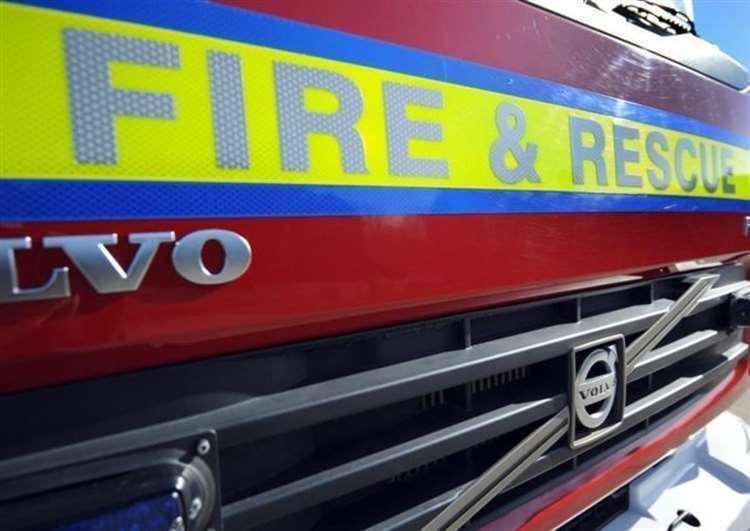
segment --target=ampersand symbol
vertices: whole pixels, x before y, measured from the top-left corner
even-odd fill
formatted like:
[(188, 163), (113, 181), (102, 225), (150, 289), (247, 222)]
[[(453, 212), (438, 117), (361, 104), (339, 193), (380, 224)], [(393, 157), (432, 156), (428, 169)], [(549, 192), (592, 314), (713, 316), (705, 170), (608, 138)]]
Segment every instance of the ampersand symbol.
[[(523, 148), (520, 142), (526, 130), (526, 120), (523, 111), (514, 104), (504, 103), (499, 105), (496, 111), (495, 120), (500, 136), (493, 144), (490, 153), (490, 162), (493, 172), (498, 179), (508, 184), (515, 184), (524, 179), (534, 182), (539, 182), (540, 178), (534, 166), (536, 159), (538, 145), (531, 143), (527, 143), (527, 147)], [(513, 168), (506, 163), (505, 155), (509, 151), (517, 162)]]

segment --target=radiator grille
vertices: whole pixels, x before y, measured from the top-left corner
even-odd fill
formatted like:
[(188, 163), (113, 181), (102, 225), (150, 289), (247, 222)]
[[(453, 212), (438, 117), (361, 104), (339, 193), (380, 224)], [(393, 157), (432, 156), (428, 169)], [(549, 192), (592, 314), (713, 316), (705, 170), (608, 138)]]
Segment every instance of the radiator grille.
[[(15, 428), (0, 444), (0, 487), (33, 460), (33, 454), (78, 443), (116, 445), (126, 430), (147, 430), (151, 437), (203, 429), (216, 429), (220, 447), (222, 510), (226, 529), (416, 529), (448, 504), (464, 484), (472, 480), (532, 430), (567, 405), (566, 369), (570, 350), (581, 343), (620, 333), (630, 342), (656, 321), (686, 288), (684, 274), (591, 292), (459, 315), (329, 339), (0, 397), (0, 406)], [(592, 446), (573, 451), (562, 440), (523, 474), (510, 489), (478, 516), (479, 520), (518, 503), (549, 483), (668, 417), (728, 373), (747, 351), (739, 331), (729, 327), (728, 303), (730, 294), (746, 284), (741, 266), (719, 268), (720, 279), (689, 316), (637, 365), (627, 384), (625, 420), (617, 432)]]

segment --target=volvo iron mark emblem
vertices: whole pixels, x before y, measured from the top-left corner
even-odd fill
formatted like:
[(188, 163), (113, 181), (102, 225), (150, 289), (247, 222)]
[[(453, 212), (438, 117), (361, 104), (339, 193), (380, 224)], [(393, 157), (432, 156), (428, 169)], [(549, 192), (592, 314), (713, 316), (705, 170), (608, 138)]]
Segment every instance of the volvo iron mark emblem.
[(625, 357), (624, 336), (618, 335), (574, 348), (570, 356), (570, 409), (572, 413), (570, 417), (569, 443), (572, 448), (577, 448), (596, 440), (617, 427), (623, 419), (625, 403)]
[[(611, 345), (606, 348), (601, 348), (592, 352), (587, 356), (577, 374), (574, 384), (574, 407), (579, 423), (590, 429), (595, 429), (602, 425), (606, 420), (613, 407), (616, 393), (617, 376), (616, 372), (617, 366), (617, 352), (615, 346)], [(598, 369), (601, 364), (602, 369), (597, 377), (590, 375)], [(591, 413), (588, 408), (593, 406), (597, 409)]]

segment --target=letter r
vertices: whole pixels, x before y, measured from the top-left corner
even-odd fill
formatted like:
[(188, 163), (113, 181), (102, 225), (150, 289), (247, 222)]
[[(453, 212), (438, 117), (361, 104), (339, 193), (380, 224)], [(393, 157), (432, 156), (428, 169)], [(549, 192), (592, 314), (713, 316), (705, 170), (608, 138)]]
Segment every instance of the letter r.
[[(315, 134), (329, 135), (338, 141), (343, 169), (347, 174), (364, 174), (368, 173), (365, 163), (363, 140), (355, 127), (363, 112), (363, 99), (357, 86), (350, 80), (341, 74), (323, 69), (296, 65), (280, 62), (274, 62), (274, 68), (282, 160), (282, 168), (286, 171), (304, 172), (310, 170), (308, 135)], [(307, 89), (319, 89), (330, 93), (336, 97), (339, 105), (335, 112), (315, 112), (307, 110), (305, 106), (305, 93)]]
[[(604, 131), (601, 125), (593, 120), (571, 116), (569, 120), (573, 180), (575, 184), (583, 185), (585, 181), (584, 162), (589, 161), (594, 165), (598, 185), (607, 186), (607, 170), (603, 154), (605, 145), (605, 138)], [(585, 146), (583, 140), (583, 134), (588, 134), (593, 140), (592, 146)]]
[(151, 40), (70, 28), (64, 30), (64, 39), (69, 100), (76, 162), (83, 164), (117, 164), (114, 119), (116, 115), (168, 119), (176, 119), (174, 99), (170, 94), (120, 89), (111, 87), (109, 63), (114, 62), (123, 62), (149, 66), (179, 69), (179, 51), (176, 45)]

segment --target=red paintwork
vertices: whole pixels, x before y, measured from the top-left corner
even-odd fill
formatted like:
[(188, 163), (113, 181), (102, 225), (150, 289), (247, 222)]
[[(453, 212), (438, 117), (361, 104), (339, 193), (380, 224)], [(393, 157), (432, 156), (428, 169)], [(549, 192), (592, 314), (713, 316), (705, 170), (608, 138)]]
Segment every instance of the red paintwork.
[(483, 527), (481, 531), (497, 531), (509, 529), (528, 531), (547, 530), (556, 528), (597, 502), (602, 498), (632, 480), (671, 450), (679, 446), (692, 434), (709, 422), (742, 395), (747, 389), (749, 377), (750, 359), (746, 356), (727, 377), (706, 396), (688, 413), (678, 419), (664, 431), (651, 433), (634, 445), (614, 454), (595, 467), (576, 476), (566, 483), (536, 498), (499, 519)]
[[(118, 232), (121, 236), (138, 231), (176, 230), (178, 237), (193, 230), (215, 227), (237, 231), (247, 237), (254, 247), (254, 262), (245, 277), (219, 288), (190, 285), (173, 271), (167, 246), (161, 248), (140, 290), (129, 294), (97, 295), (76, 270), (70, 272), (74, 296), (68, 299), (6, 305), (0, 317), (0, 390), (9, 391), (231, 352), (271, 344), (338, 333), (585, 287), (587, 283), (571, 286), (565, 284), (605, 276), (654, 270), (678, 260), (733, 254), (749, 246), (741, 231), (742, 214), (674, 214), (581, 214), (306, 218), (59, 223), (0, 225), (0, 237), (32, 236), (35, 249), (17, 253), (22, 286), (40, 285), (54, 266), (70, 265), (61, 251), (40, 248), (43, 235)], [(122, 263), (127, 263), (135, 249), (122, 242), (113, 252)]]

